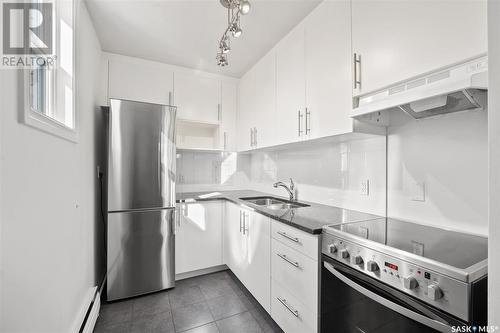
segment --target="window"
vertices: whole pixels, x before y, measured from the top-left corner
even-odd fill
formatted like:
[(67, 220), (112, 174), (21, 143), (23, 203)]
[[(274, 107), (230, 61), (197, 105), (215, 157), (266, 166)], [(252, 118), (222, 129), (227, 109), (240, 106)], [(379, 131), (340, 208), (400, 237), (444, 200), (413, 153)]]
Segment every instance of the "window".
[[(53, 48), (56, 62), (46, 62), (26, 70), (25, 81), (25, 123), (52, 134), (76, 142), (78, 138), (74, 93), (75, 89), (74, 76), (74, 1), (70, 0), (54, 0), (53, 5), (53, 30)], [(40, 51), (40, 56), (50, 56)]]

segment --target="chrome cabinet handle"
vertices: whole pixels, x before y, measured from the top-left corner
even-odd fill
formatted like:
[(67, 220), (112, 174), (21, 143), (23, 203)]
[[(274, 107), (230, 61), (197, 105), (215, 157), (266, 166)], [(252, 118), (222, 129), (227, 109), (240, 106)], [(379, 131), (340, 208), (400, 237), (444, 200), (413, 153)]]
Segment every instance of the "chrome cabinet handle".
[[(354, 76), (353, 74), (354, 80), (354, 89), (361, 89), (361, 55), (354, 53), (353, 63), (354, 67)], [(359, 71), (358, 69), (359, 66)]]
[(295, 237), (293, 237), (284, 232), (280, 231), (277, 232), (277, 233), (282, 236), (288, 239), (297, 243), (299, 243), (299, 238)]
[(295, 316), (297, 317), (299, 316), (299, 312), (291, 307), (284, 298), (277, 297), (277, 300), (286, 308)]
[(221, 104), (218, 104), (217, 107), (217, 113), (218, 121), (221, 121), (222, 119), (221, 108)]
[(249, 217), (248, 214), (249, 213), (243, 212), (243, 235), (247, 235), (248, 233), (248, 229), (247, 218)]
[(310, 125), (310, 112), (307, 107), (306, 109), (305, 116), (305, 134), (307, 135), (311, 132)]
[(242, 212), (241, 209), (239, 213), (240, 213), (239, 219), (240, 218), (239, 222), (240, 224), (239, 223), (240, 228), (240, 232), (241, 234), (243, 229), (242, 224)]
[(227, 132), (224, 132), (223, 139), (223, 146), (224, 150), (227, 150)]
[(300, 109), (298, 112), (298, 134), (299, 138), (301, 136), (303, 131), (302, 132), (301, 125), (301, 121), (303, 116), (301, 114)]
[(258, 128), (254, 127), (254, 145), (257, 146), (257, 129)]
[(250, 128), (250, 146), (253, 147), (253, 128)]
[(287, 262), (295, 267), (300, 268), (300, 267), (299, 263), (288, 258), (286, 255), (277, 253), (277, 257), (278, 256)]

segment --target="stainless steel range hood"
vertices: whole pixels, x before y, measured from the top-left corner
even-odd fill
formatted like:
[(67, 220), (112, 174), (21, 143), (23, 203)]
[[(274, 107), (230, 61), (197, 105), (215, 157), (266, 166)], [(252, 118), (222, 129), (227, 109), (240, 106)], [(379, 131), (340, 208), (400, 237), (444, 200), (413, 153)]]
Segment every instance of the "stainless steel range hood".
[(470, 110), (483, 110), (487, 108), (487, 68), (488, 64), (486, 55), (475, 59), (414, 78), (379, 91), (355, 97), (352, 117), (361, 119), (374, 113), (392, 110), (404, 111), (415, 119), (430, 117), (454, 112)]

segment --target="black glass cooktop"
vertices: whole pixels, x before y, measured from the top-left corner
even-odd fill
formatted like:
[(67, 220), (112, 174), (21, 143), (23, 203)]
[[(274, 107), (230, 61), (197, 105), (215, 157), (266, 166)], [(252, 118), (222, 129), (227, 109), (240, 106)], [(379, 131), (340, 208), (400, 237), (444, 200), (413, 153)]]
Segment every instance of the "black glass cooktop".
[(354, 222), (330, 226), (328, 227), (347, 233), (376, 242), (401, 250), (425, 257), (457, 268), (464, 269), (482, 261), (487, 258), (487, 246), (488, 238), (435, 227), (392, 219), (381, 218), (366, 221)]

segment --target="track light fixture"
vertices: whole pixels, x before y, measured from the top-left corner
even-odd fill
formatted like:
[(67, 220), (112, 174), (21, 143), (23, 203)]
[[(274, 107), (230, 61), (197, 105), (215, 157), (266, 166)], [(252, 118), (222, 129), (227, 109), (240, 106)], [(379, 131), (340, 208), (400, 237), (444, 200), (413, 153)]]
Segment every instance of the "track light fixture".
[(218, 66), (227, 66), (228, 64), (227, 55), (231, 49), (230, 46), (230, 36), (237, 38), (241, 36), (242, 32), (240, 21), (240, 15), (245, 15), (249, 13), (251, 8), (250, 2), (247, 0), (220, 0), (220, 2), (227, 10), (227, 17), (228, 25), (221, 38), (219, 42), (219, 51), (216, 58)]

